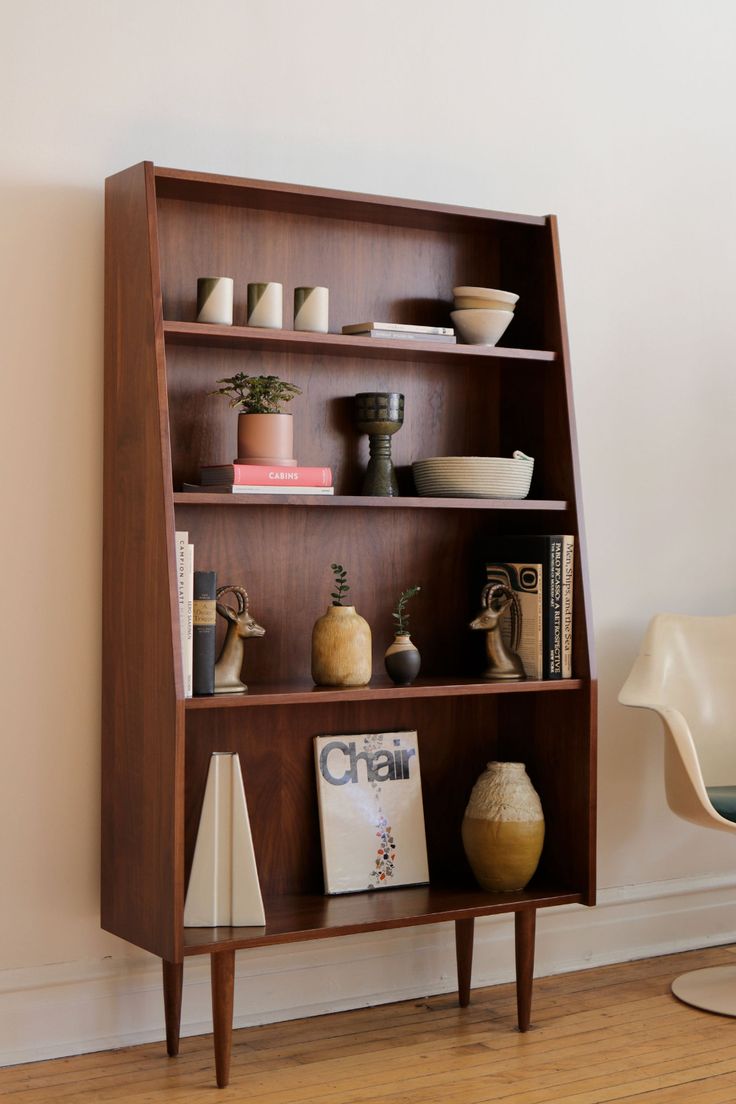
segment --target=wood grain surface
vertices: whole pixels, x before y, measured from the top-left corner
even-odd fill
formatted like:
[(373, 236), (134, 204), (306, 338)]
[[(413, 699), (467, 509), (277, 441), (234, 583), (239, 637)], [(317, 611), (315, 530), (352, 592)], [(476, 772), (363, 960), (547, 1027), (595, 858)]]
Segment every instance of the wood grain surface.
[[(525, 1035), (516, 1031), (516, 1002), (513, 984), (473, 990), (469, 1008), (459, 1008), (454, 993), (235, 1031), (230, 1086), (221, 1099), (261, 1104), (587, 1104), (730, 1104), (736, 1097), (736, 1057), (732, 1048), (733, 1020), (684, 1006), (671, 996), (669, 984), (678, 972), (736, 961), (732, 948), (720, 947), (536, 979), (533, 1026)], [(99, 1104), (102, 1100), (111, 1104), (207, 1104), (218, 1097), (212, 1086), (210, 1036), (184, 1038), (178, 1060), (162, 1060), (160, 1043), (0, 1069), (0, 1094), (4, 1104)]]

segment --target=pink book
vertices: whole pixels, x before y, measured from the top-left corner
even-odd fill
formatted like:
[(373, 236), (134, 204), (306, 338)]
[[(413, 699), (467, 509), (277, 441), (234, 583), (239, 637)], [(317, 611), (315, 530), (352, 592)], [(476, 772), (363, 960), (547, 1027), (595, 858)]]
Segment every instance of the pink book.
[(227, 464), (223, 465), (204, 466), (201, 470), (201, 481), (203, 485), (228, 484), (237, 485), (283, 487), (291, 485), (297, 486), (328, 487), (332, 486), (332, 473), (329, 467), (272, 467), (260, 465)]

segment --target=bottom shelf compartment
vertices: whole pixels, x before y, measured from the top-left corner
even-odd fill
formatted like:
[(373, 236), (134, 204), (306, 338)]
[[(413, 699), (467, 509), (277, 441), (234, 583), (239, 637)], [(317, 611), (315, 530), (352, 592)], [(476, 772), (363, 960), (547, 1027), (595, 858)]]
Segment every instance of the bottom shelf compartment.
[(266, 896), (264, 900), (267, 922), (265, 927), (184, 928), (184, 954), (189, 955), (352, 934), (359, 932), (433, 923), (513, 911), (523, 908), (542, 907), (583, 902), (583, 894), (559, 889), (530, 886), (525, 890), (512, 893), (488, 893), (478, 889), (425, 885), (335, 896), (319, 894), (289, 894)]

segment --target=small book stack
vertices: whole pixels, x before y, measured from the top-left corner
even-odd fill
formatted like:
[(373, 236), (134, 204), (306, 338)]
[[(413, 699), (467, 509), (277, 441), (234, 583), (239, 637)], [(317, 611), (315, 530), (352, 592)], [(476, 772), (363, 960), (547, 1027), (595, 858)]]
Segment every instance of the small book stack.
[(326, 467), (286, 467), (232, 463), (221, 465), (212, 465), (201, 468), (200, 484), (183, 483), (184, 492), (209, 493), (258, 494), (305, 495), (334, 495), (331, 469)]
[[(515, 592), (521, 612), (521, 634), (517, 651), (528, 679), (567, 679), (572, 677), (572, 638), (574, 539), (573, 535), (529, 535), (504, 537), (494, 540), (491, 553), (494, 558), (486, 561), (486, 581), (505, 584)], [(501, 626), (505, 642), (510, 645), (512, 624), (510, 612), (505, 612)]]
[(216, 575), (213, 571), (194, 571), (194, 551), (187, 532), (178, 530), (175, 534), (177, 573), (177, 586), (180, 626), (180, 641), (184, 694), (186, 698), (214, 694), (215, 639), (216, 633)]
[(342, 333), (346, 335), (403, 341), (422, 341), (430, 343), (443, 343), (448, 344), (457, 343), (453, 327), (444, 327), (413, 325), (385, 322), (372, 321), (347, 325), (342, 327)]

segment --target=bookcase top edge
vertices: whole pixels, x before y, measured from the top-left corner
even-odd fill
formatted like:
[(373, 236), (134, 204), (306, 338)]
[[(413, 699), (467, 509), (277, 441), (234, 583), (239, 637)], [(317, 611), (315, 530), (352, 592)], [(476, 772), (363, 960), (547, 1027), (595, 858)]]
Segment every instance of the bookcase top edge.
[(160, 198), (203, 198), (209, 188), (213, 202), (225, 201), (229, 194), (233, 203), (238, 203), (238, 194), (259, 193), (277, 198), (321, 201), (356, 208), (374, 208), (376, 214), (391, 209), (412, 214), (471, 220), (486, 220), (531, 226), (546, 227), (550, 217), (507, 212), (430, 202), (403, 197), (395, 197), (310, 186), (293, 183), (197, 172), (155, 165), (153, 169), (157, 192)]

